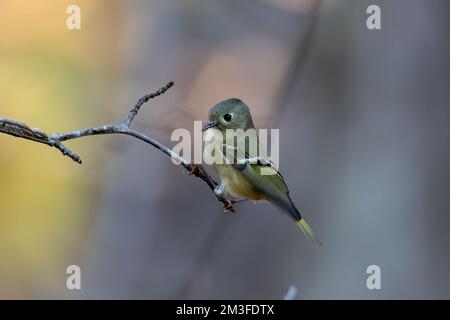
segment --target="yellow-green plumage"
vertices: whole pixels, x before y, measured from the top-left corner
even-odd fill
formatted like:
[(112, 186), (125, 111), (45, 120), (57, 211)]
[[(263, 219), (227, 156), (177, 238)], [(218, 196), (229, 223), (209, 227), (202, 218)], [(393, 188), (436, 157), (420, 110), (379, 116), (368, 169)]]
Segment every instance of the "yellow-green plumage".
[[(226, 145), (225, 135), (224, 133), (226, 129), (239, 129), (246, 130), (254, 128), (253, 122), (248, 108), (243, 102), (238, 99), (233, 98), (221, 102), (215, 105), (210, 111), (208, 124), (203, 127), (207, 134), (206, 140), (215, 140), (219, 145), (218, 150), (223, 150), (223, 157), (232, 160), (232, 164), (214, 164), (213, 166), (220, 178), (224, 191), (234, 196), (257, 201), (262, 200), (266, 200), (271, 202), (285, 211), (296, 221), (297, 225), (313, 243), (321, 245), (316, 238), (313, 231), (300, 214), (290, 197), (288, 188), (282, 176), (273, 166), (262, 164), (252, 164), (248, 163), (237, 165), (238, 160), (253, 158), (258, 155), (249, 154), (249, 148), (246, 144), (245, 154), (240, 154), (236, 145)], [(231, 148), (231, 159), (226, 151)], [(263, 169), (267, 171), (262, 174)]]
[(232, 165), (224, 164), (215, 164), (214, 167), (224, 185), (227, 192), (234, 196), (258, 201), (259, 200), (265, 200), (266, 198), (263, 192), (256, 188), (242, 173), (236, 169)]
[(322, 243), (316, 237), (314, 232), (305, 220), (306, 219), (300, 218), (301, 219), (296, 222), (299, 227), (312, 242), (320, 246), (322, 245)]

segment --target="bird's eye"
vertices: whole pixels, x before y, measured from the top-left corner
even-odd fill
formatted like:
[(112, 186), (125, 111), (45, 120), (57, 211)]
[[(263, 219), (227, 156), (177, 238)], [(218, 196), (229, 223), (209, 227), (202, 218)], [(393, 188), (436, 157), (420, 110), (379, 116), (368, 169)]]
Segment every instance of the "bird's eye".
[(223, 118), (226, 122), (228, 122), (232, 120), (232, 114), (227, 113), (227, 114), (224, 115)]

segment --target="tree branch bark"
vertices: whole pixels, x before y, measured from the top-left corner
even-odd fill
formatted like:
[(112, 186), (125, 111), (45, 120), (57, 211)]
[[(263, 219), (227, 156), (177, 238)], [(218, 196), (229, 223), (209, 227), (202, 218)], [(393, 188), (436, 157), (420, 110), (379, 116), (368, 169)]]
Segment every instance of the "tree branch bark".
[(48, 134), (41, 130), (36, 128), (32, 128), (25, 124), (17, 121), (0, 117), (0, 132), (17, 137), (48, 145), (57, 149), (65, 156), (70, 158), (77, 163), (82, 164), (81, 158), (61, 142), (94, 135), (117, 134), (129, 135), (151, 145), (176, 160), (191, 174), (203, 180), (213, 192), (218, 201), (224, 205), (225, 212), (234, 212), (233, 201), (229, 200), (222, 196), (218, 195), (214, 192), (214, 188), (217, 186), (217, 182), (209, 175), (202, 165), (193, 164), (188, 160), (184, 159), (157, 140), (137, 130), (129, 128), (143, 105), (151, 99), (163, 94), (175, 84), (171, 81), (163, 87), (152, 93), (146, 95), (140, 98), (129, 112), (124, 120), (117, 124), (109, 124), (97, 127), (81, 129), (69, 132), (61, 133)]

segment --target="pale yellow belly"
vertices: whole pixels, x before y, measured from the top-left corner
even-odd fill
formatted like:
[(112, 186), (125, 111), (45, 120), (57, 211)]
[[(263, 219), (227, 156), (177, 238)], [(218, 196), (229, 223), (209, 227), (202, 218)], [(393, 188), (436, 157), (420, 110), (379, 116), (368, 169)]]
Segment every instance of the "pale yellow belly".
[(225, 186), (225, 190), (233, 196), (238, 197), (244, 198), (252, 200), (262, 200), (266, 199), (265, 195), (256, 188), (242, 173), (235, 169), (231, 165), (221, 164), (212, 165), (220, 177), (222, 182)]

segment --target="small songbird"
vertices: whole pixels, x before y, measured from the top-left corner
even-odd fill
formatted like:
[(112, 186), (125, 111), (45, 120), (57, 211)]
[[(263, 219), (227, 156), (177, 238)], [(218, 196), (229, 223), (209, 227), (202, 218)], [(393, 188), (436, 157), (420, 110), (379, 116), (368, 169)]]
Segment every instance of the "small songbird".
[(241, 129), (244, 131), (255, 128), (252, 119), (248, 106), (240, 100), (235, 98), (231, 98), (218, 103), (209, 110), (209, 121), (202, 127), (202, 131), (205, 132), (205, 141), (213, 141), (213, 135), (218, 141), (221, 154), (225, 159), (233, 158), (231, 162), (214, 163), (213, 167), (221, 179), (221, 184), (216, 188), (215, 192), (220, 195), (229, 194), (235, 197), (258, 201), (261, 200), (266, 200), (271, 202), (290, 215), (296, 222), (298, 226), (312, 242), (319, 245), (321, 244), (310, 227), (300, 213), (289, 196), (289, 192), (284, 179), (272, 163), (267, 158), (261, 158), (259, 154), (249, 154), (249, 149), (247, 145), (245, 149), (245, 154), (239, 153), (236, 139), (233, 139), (230, 146), (230, 141), (226, 139), (226, 129)]

